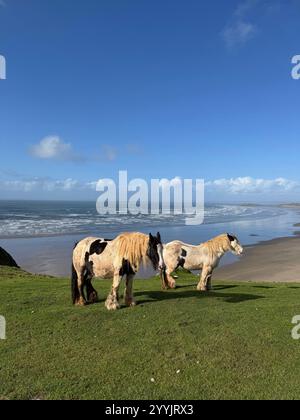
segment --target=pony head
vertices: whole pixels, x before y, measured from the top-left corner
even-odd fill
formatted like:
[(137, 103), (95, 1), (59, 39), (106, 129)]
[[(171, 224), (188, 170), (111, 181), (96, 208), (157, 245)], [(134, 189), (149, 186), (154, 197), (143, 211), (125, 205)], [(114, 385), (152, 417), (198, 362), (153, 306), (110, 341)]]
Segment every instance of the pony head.
[(227, 234), (228, 239), (230, 243), (230, 249), (232, 253), (238, 256), (242, 255), (244, 250), (237, 237), (233, 235)]
[(161, 270), (165, 269), (165, 265), (163, 255), (163, 247), (160, 233), (158, 232), (156, 236), (153, 236), (150, 232), (149, 236), (149, 240), (147, 252), (147, 256), (150, 260), (152, 263), (154, 270), (158, 270), (157, 269)]

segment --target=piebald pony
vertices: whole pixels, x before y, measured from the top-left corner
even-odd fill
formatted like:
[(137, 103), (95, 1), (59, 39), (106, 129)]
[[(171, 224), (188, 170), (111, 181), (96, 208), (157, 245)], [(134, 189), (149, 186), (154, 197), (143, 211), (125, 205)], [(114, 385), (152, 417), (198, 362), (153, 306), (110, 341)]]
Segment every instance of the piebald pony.
[(164, 280), (163, 287), (176, 288), (176, 283), (171, 274), (180, 267), (190, 270), (202, 270), (197, 290), (202, 291), (207, 291), (212, 289), (212, 276), (214, 269), (218, 267), (221, 259), (227, 252), (231, 252), (236, 255), (242, 255), (243, 251), (243, 248), (237, 237), (228, 234), (224, 234), (197, 246), (190, 245), (179, 241), (172, 242), (165, 245), (163, 254), (166, 267), (164, 271)]
[[(83, 306), (89, 303), (94, 303), (98, 301), (98, 295), (92, 284), (92, 278), (97, 277), (105, 279), (113, 278), (113, 283), (111, 291), (107, 298), (105, 305), (108, 310), (115, 310), (120, 308), (119, 299), (119, 289), (123, 277), (126, 277), (125, 304), (128, 306), (135, 306), (135, 301), (133, 295), (133, 280), (140, 267), (142, 262), (149, 264), (150, 262), (155, 270), (159, 269), (162, 271), (165, 267), (163, 257), (163, 247), (159, 233), (155, 236), (138, 233), (123, 233), (113, 240), (89, 237), (79, 242), (75, 247), (73, 253), (72, 276), (72, 296), (73, 304)], [(85, 297), (84, 289), (86, 289), (87, 296)]]

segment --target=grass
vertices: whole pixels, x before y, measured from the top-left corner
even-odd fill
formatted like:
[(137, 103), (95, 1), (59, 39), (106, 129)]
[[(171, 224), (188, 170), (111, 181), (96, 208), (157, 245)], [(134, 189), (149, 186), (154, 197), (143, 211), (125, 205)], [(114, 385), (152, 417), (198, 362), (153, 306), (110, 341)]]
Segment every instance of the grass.
[(103, 304), (110, 287), (110, 281), (95, 281), (102, 301), (98, 304), (81, 308), (70, 305), (69, 280), (38, 276), (33, 276), (16, 269), (0, 268), (0, 314), (5, 316), (7, 321), (7, 340), (0, 342), (0, 399), (244, 399), (300, 399), (300, 363), (299, 354), (300, 342), (291, 339), (292, 318), (300, 312), (300, 285), (283, 284), (217, 283), (213, 292), (201, 294), (195, 290), (196, 278), (188, 274), (181, 274), (178, 283), (180, 287), (174, 291), (161, 292), (159, 279), (136, 281), (135, 287), (138, 304), (137, 308), (124, 308), (116, 312), (108, 312)]

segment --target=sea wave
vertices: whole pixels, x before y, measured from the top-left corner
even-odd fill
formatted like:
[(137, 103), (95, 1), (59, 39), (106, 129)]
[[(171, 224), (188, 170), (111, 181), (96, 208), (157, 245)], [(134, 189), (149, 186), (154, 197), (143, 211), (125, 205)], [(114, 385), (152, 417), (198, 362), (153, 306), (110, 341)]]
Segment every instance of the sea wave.
[[(152, 227), (184, 226), (187, 215), (162, 214), (158, 215), (112, 215), (102, 216), (97, 213), (92, 203), (50, 203), (24, 202), (8, 203), (2, 202), (0, 206), (0, 238), (19, 238), (76, 234), (94, 234), (103, 230), (107, 232), (119, 230)], [(215, 224), (219, 223), (262, 219), (274, 217), (284, 214), (286, 210), (282, 208), (274, 207), (216, 204), (206, 205), (205, 214), (205, 224)]]

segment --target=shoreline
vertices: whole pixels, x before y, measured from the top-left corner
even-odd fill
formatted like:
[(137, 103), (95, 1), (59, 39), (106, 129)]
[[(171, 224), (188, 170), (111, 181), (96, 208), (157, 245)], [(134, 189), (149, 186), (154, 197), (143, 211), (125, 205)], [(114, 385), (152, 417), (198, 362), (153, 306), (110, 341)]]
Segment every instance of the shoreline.
[[(275, 281), (300, 281), (297, 277), (300, 267), (296, 262), (298, 256), (294, 249), (294, 242), (300, 250), (300, 225), (299, 220), (300, 216), (299, 207), (295, 208), (284, 214), (280, 214), (260, 219), (228, 221), (221, 221), (214, 223), (208, 223), (192, 228), (188, 226), (174, 225), (159, 226), (158, 229), (161, 233), (165, 243), (175, 240), (179, 238), (184, 242), (194, 244), (202, 243), (222, 233), (230, 232), (238, 236), (245, 249), (245, 256), (241, 259), (228, 253), (221, 261), (220, 267), (215, 271), (214, 278), (221, 280), (254, 281), (272, 281), (275, 277)], [(0, 238), (0, 245), (10, 253), (24, 270), (34, 274), (43, 274), (58, 278), (70, 276), (72, 251), (74, 244), (83, 238), (86, 234), (79, 232), (71, 233), (63, 233), (48, 235), (29, 236)], [(118, 235), (120, 231), (108, 230), (102, 228), (100, 236), (111, 237)], [(144, 226), (140, 231), (147, 233), (155, 229), (154, 226)], [(274, 272), (274, 265), (281, 275)], [(283, 259), (281, 247), (285, 248)], [(287, 270), (288, 276), (283, 275)], [(292, 265), (293, 272), (289, 271)], [(277, 261), (281, 261), (280, 266)]]
[[(244, 246), (244, 255), (237, 260), (229, 254), (224, 259), (221, 266), (215, 270), (213, 277), (213, 282), (220, 281), (231, 281), (261, 283), (300, 283), (300, 234), (295, 236), (283, 237), (262, 241)], [(58, 278), (67, 277), (69, 273), (65, 268), (65, 261), (71, 262), (71, 249), (68, 245), (69, 239), (65, 238), (65, 246), (59, 245), (59, 252), (60, 256), (59, 260), (52, 252), (53, 246), (57, 245), (55, 238), (51, 238), (50, 242), (47, 247), (43, 252), (33, 253), (30, 259), (26, 258), (22, 261), (17, 261), (24, 270), (34, 274), (43, 274)]]
[(283, 283), (296, 283), (300, 282), (300, 235), (290, 237), (282, 237), (266, 241), (262, 241), (255, 245), (246, 246), (244, 255), (238, 261), (219, 268), (215, 271), (214, 280), (250, 282)]

